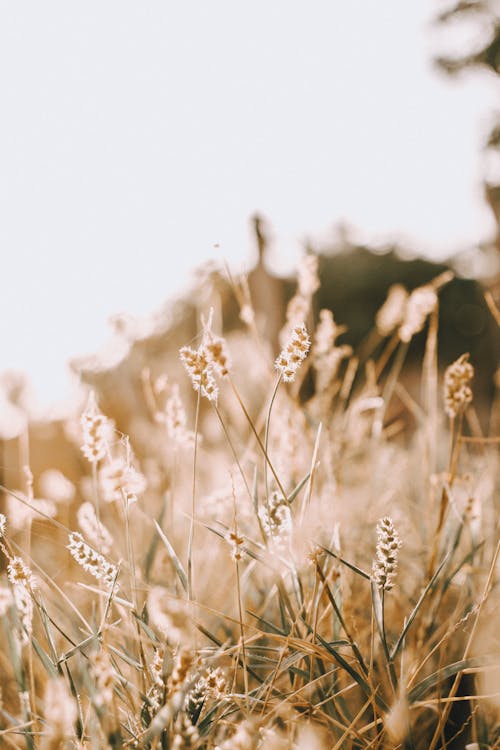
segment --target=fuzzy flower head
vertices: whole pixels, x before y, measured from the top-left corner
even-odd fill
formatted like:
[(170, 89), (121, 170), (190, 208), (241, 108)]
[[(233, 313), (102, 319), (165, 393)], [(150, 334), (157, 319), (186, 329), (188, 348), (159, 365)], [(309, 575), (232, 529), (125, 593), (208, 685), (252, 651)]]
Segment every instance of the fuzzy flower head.
[(263, 529), (267, 537), (277, 549), (286, 548), (292, 533), (292, 517), (289, 504), (278, 492), (273, 492), (270, 497), (267, 505), (264, 505), (259, 508), (259, 518)]
[(118, 457), (103, 465), (99, 472), (99, 483), (103, 499), (107, 502), (118, 502), (124, 499), (129, 500), (141, 494), (146, 488), (146, 480), (143, 474), (138, 471), (132, 466), (130, 461), (122, 457)]
[(413, 290), (407, 299), (405, 308), (403, 321), (399, 329), (399, 337), (403, 342), (408, 343), (413, 337), (416, 334), (422, 330), (428, 317), (436, 307), (438, 298), (435, 290), (430, 285), (426, 285)]
[(28, 587), (25, 585), (20, 583), (13, 586), (13, 598), (19, 621), (21, 642), (26, 645), (32, 632), (33, 608), (33, 602)]
[(231, 550), (231, 556), (234, 561), (237, 562), (242, 559), (244, 552), (242, 546), (244, 543), (244, 538), (239, 535), (237, 531), (233, 530), (229, 530), (226, 536), (226, 539), (230, 546)]
[(446, 369), (444, 379), (444, 397), (446, 413), (452, 418), (456, 417), (458, 413), (464, 409), (472, 400), (472, 391), (469, 384), (474, 376), (474, 369), (468, 360), (470, 354), (464, 353), (453, 363)]
[(4, 514), (0, 513), (0, 539), (5, 536), (6, 528), (6, 518)]
[(75, 702), (64, 679), (60, 677), (48, 680), (45, 688), (44, 711), (47, 731), (46, 742), (41, 746), (48, 748), (63, 747), (65, 744), (65, 739), (74, 736), (74, 725), (77, 718), (77, 710)]
[(275, 362), (275, 367), (280, 373), (285, 382), (292, 382), (295, 378), (295, 376), (299, 367), (308, 354), (310, 346), (310, 340), (304, 322), (294, 328), (290, 339), (277, 358)]
[(222, 377), (228, 375), (231, 365), (231, 361), (226, 342), (224, 338), (216, 335), (208, 328), (205, 334), (204, 340), (204, 344), (208, 359), (217, 374)]
[(303, 256), (299, 261), (297, 270), (298, 272), (298, 290), (300, 295), (306, 298), (311, 298), (318, 289), (320, 285), (320, 281), (318, 275), (318, 256), (310, 253)]
[(194, 390), (201, 393), (202, 396), (215, 403), (217, 401), (218, 391), (213, 372), (213, 365), (209, 354), (203, 343), (196, 351), (188, 346), (182, 347), (179, 352), (180, 358), (191, 380)]
[(50, 499), (57, 503), (69, 503), (74, 499), (76, 492), (75, 486), (66, 476), (56, 469), (47, 469), (39, 477), (38, 483), (42, 496)]
[(90, 463), (97, 463), (106, 455), (107, 445), (107, 435), (109, 431), (109, 421), (103, 414), (99, 412), (96, 402), (94, 393), (91, 392), (86, 409), (83, 413), (80, 420), (83, 436), (83, 442), (81, 448), (83, 453)]
[(319, 359), (329, 353), (334, 346), (336, 338), (342, 331), (336, 323), (332, 311), (328, 309), (321, 309), (319, 315), (319, 321), (314, 336), (313, 354), (315, 359)]
[(215, 403), (218, 395), (218, 388), (214, 376), (216, 374), (223, 377), (228, 375), (231, 365), (230, 357), (225, 339), (213, 333), (212, 328), (213, 310), (212, 308), (206, 321), (202, 315), (203, 333), (202, 341), (197, 351), (187, 346), (180, 348), (180, 358), (191, 380), (194, 390), (200, 392), (202, 396)]
[(13, 586), (22, 586), (28, 589), (35, 587), (35, 580), (29, 568), (20, 557), (12, 557), (7, 567), (7, 575), (8, 579)]
[(185, 709), (192, 722), (196, 723), (203, 709), (209, 700), (220, 700), (224, 695), (226, 691), (226, 680), (221, 667), (215, 668), (207, 668), (206, 673), (198, 678), (186, 696), (185, 703)]
[(106, 651), (102, 650), (96, 653), (90, 658), (92, 675), (95, 681), (96, 691), (94, 699), (96, 704), (101, 707), (109, 706), (112, 703), (114, 686), (116, 682), (116, 676), (109, 656)]
[(170, 394), (166, 401), (164, 413), (163, 417), (168, 437), (178, 446), (188, 446), (194, 444), (194, 434), (186, 428), (187, 422), (186, 413), (180, 396), (178, 384), (173, 384), (170, 389)]
[(402, 284), (392, 284), (389, 288), (386, 300), (377, 313), (376, 318), (376, 327), (381, 336), (388, 336), (403, 322), (408, 296), (408, 292)]
[(373, 564), (372, 573), (372, 577), (378, 587), (383, 590), (390, 590), (393, 586), (393, 580), (396, 574), (398, 559), (398, 552), (402, 543), (390, 517), (384, 517), (377, 523), (377, 537), (376, 558)]
[(89, 502), (84, 502), (79, 507), (77, 513), (77, 519), (81, 530), (87, 539), (95, 546), (102, 550), (105, 554), (109, 553), (113, 545), (113, 539), (110, 533), (103, 523), (98, 520), (94, 506)]
[(81, 567), (95, 577), (98, 581), (102, 581), (110, 588), (114, 583), (117, 573), (117, 567), (111, 563), (107, 561), (105, 557), (97, 552), (85, 542), (79, 533), (73, 532), (69, 534), (69, 543), (67, 546), (71, 555)]

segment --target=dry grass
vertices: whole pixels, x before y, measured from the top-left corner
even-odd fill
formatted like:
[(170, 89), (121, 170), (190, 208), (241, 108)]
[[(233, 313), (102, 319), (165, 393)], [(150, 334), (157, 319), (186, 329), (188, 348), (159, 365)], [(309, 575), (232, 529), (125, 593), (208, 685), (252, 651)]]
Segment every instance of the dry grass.
[[(203, 317), (199, 340), (183, 348), (182, 357), (196, 390), (192, 404), (182, 383), (145, 374), (141, 388), (150, 416), (151, 459), (140, 465), (133, 455), (134, 435), (121, 436), (91, 398), (75, 438), (83, 444), (87, 470), (74, 489), (57, 474), (44, 484), (26, 469), (24, 493), (9, 488), (1, 544), (8, 568), (0, 584), (0, 614), (5, 629), (0, 655), (4, 701), (0, 707), (0, 746), (7, 748), (207, 748), (229, 750), (426, 748), (500, 748), (500, 644), (498, 638), (498, 451), (500, 440), (492, 417), (491, 432), (484, 436), (475, 417), (470, 378), (474, 364), (463, 358), (444, 377), (437, 370), (438, 294), (447, 277), (408, 295), (398, 288), (379, 317), (378, 348), (359, 355), (336, 340), (343, 332), (326, 311), (314, 329), (310, 304), (317, 287), (314, 259), (303, 264), (275, 368), (246, 299), (243, 314), (248, 334), (215, 335), (211, 315)], [(406, 388), (404, 361), (410, 338), (426, 326), (427, 345), (418, 398)]]

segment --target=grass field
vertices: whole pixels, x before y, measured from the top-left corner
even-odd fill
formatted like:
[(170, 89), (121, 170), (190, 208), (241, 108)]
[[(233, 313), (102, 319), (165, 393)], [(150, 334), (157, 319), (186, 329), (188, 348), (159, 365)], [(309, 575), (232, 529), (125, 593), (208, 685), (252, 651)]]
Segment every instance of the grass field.
[[(474, 372), (482, 367), (465, 354), (443, 372), (438, 371), (439, 290), (450, 279), (446, 274), (409, 294), (401, 285), (392, 289), (374, 324), (374, 331), (358, 353), (338, 341), (343, 332), (326, 309), (313, 321), (312, 301), (318, 282), (314, 256), (308, 256), (299, 268), (297, 294), (290, 303), (279, 356), (275, 360), (260, 335), (251, 303), (240, 295), (242, 330), (223, 337), (212, 311), (204, 315), (197, 340), (185, 343), (170, 372), (154, 376), (146, 370), (138, 389), (148, 411), (149, 457), (134, 457), (135, 436), (120, 433), (91, 393), (80, 419), (67, 427), (70, 439), (81, 445), (82, 477), (64, 478), (54, 454), (52, 471), (38, 478), (25, 466), (23, 491), (7, 486), (0, 522), (0, 543), (5, 562), (0, 587), (2, 701), (0, 705), (0, 746), (7, 748), (201, 748), (225, 750), (281, 750), (500, 748), (499, 506), (498, 495), (499, 403), (492, 402), (487, 432), (475, 415)], [(424, 360), (410, 372), (404, 361), (412, 338), (424, 329), (427, 341)]]

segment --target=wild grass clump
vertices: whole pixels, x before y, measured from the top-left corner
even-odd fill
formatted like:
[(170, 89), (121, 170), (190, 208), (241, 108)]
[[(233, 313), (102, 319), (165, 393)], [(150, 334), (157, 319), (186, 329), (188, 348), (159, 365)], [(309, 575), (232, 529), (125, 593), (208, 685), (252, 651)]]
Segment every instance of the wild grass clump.
[[(248, 328), (225, 337), (216, 328), (214, 314), (204, 311), (199, 340), (185, 344), (179, 354), (188, 376), (178, 380), (177, 352), (170, 372), (154, 374), (145, 369), (138, 393), (149, 415), (140, 433), (148, 437), (149, 454), (134, 456), (135, 435), (122, 435), (92, 393), (80, 421), (67, 429), (81, 448), (82, 474), (72, 483), (60, 473), (56, 455), (49, 474), (34, 478), (26, 466), (24, 490), (4, 488), (7, 500), (0, 522), (0, 546), (6, 568), (0, 582), (2, 701), (0, 705), (0, 746), (7, 748), (148, 748), (232, 750), (319, 750), (500, 748), (500, 644), (498, 638), (499, 577), (498, 452), (500, 441), (493, 416), (486, 435), (474, 411), (473, 364), (465, 353), (441, 375), (437, 363), (439, 289), (450, 279), (449, 273), (410, 293), (400, 285), (393, 286), (360, 353), (338, 340), (345, 332), (328, 309), (313, 315), (313, 299), (318, 286), (316, 258), (308, 256), (299, 269), (297, 294), (289, 304), (278, 358), (269, 351), (247, 296), (241, 316)], [(418, 372), (404, 361), (412, 338), (426, 328), (426, 356)]]

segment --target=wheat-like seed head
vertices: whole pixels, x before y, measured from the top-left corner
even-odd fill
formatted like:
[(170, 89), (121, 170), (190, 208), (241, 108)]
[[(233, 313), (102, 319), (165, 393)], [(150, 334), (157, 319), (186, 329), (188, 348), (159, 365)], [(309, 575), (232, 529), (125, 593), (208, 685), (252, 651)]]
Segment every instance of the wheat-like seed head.
[(398, 552), (402, 543), (390, 517), (386, 516), (379, 521), (377, 525), (377, 534), (378, 538), (376, 550), (376, 559), (373, 564), (372, 577), (379, 588), (383, 590), (390, 590), (393, 586), (393, 580), (396, 574), (398, 559)]
[(98, 580), (104, 582), (108, 587), (112, 586), (117, 574), (117, 567), (113, 564), (107, 561), (105, 557), (97, 552), (85, 542), (80, 534), (72, 531), (69, 535), (69, 543), (67, 546), (72, 556), (81, 567), (92, 575)]
[(310, 340), (304, 322), (294, 328), (291, 336), (287, 344), (280, 353), (275, 362), (275, 367), (280, 373), (285, 382), (292, 382), (295, 378), (295, 376), (299, 367), (307, 355), (310, 347)]
[(81, 448), (83, 453), (90, 463), (97, 463), (106, 455), (107, 447), (106, 435), (109, 428), (109, 423), (107, 419), (103, 414), (99, 412), (97, 406), (93, 392), (90, 395), (86, 410), (83, 413), (80, 420), (83, 436), (83, 442)]
[(203, 344), (196, 351), (187, 346), (182, 347), (179, 352), (180, 358), (191, 380), (194, 390), (201, 393), (208, 401), (217, 402), (218, 390), (213, 373), (213, 366), (208, 352)]
[(399, 337), (403, 342), (407, 343), (412, 339), (414, 335), (422, 330), (428, 317), (436, 307), (438, 299), (436, 292), (429, 284), (418, 288), (412, 291), (406, 302), (403, 321), (399, 329)]
[(446, 413), (452, 418), (456, 417), (458, 413), (464, 409), (472, 400), (472, 391), (469, 384), (474, 376), (474, 369), (468, 360), (470, 354), (466, 353), (462, 355), (446, 369), (444, 379), (444, 397)]

